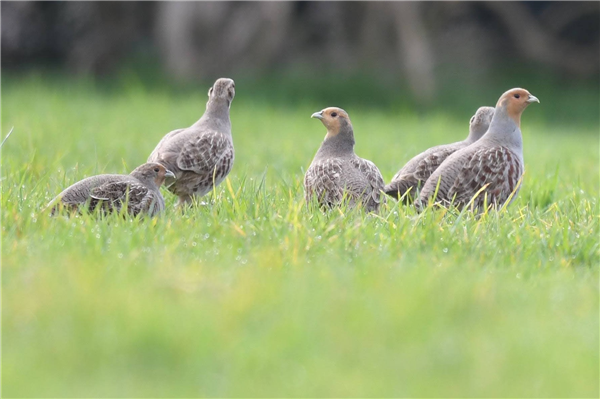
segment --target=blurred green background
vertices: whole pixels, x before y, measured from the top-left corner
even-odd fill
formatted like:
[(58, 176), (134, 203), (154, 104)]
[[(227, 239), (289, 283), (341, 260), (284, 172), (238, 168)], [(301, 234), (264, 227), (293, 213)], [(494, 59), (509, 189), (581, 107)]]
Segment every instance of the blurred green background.
[[(599, 131), (600, 107), (598, 59), (600, 3), (594, 2), (372, 2), (173, 2), (2, 2), (2, 135), (15, 128), (2, 150), (2, 394), (6, 397), (206, 397), (339, 396), (432, 397), (599, 397)], [(526, 172), (522, 191), (506, 212), (477, 216), (440, 211), (421, 214), (389, 200), (377, 217), (356, 211), (310, 213), (303, 203), (302, 177), (323, 138), (324, 127), (309, 115), (329, 105), (347, 109), (355, 129), (357, 154), (376, 162), (387, 182), (410, 157), (431, 146), (465, 138), (470, 117), (480, 105), (493, 105), (503, 91), (520, 85), (542, 100), (525, 111), (522, 120)], [(168, 208), (162, 218), (136, 220), (48, 217), (41, 209), (67, 185), (96, 173), (127, 173), (144, 161), (164, 133), (193, 124), (202, 114), (209, 86), (220, 76), (235, 78), (237, 91), (231, 109), (236, 160), (230, 177), (204, 205), (181, 212), (171, 208), (175, 198), (164, 190)]]

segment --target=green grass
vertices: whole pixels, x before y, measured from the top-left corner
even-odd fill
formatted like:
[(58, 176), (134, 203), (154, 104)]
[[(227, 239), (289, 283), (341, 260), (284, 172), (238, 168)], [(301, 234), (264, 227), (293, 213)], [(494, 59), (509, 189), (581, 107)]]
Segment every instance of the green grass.
[[(101, 221), (89, 216), (48, 218), (40, 209), (67, 185), (95, 173), (126, 173), (144, 161), (159, 139), (170, 130), (190, 125), (203, 113), (207, 88), (175, 90), (120, 82), (109, 88), (86, 79), (51, 79), (42, 74), (3, 78), (2, 135), (15, 128), (2, 150), (2, 392), (5, 397), (230, 396), (443, 396), (598, 397), (599, 355), (599, 205), (598, 116), (556, 115), (551, 123), (542, 118), (544, 106), (555, 108), (578, 99), (577, 91), (567, 91), (572, 97), (541, 98), (523, 114), (526, 173), (519, 197), (505, 212), (476, 217), (429, 210), (421, 215), (390, 200), (377, 217), (357, 211), (310, 213), (303, 203), (302, 177), (325, 133), (323, 126), (308, 116), (325, 106), (341, 105), (349, 112), (355, 128), (358, 154), (376, 162), (387, 181), (409, 157), (431, 145), (462, 139), (478, 102), (466, 113), (439, 108), (417, 113), (406, 107), (318, 101), (310, 96), (298, 101), (268, 101), (268, 86), (254, 97), (251, 82), (237, 82), (238, 94), (231, 107), (236, 159), (229, 181), (219, 186), (209, 204), (182, 212), (171, 208), (176, 199), (165, 191), (168, 209), (161, 218), (125, 220), (113, 216)], [(295, 89), (299, 97), (303, 93), (301, 81)], [(485, 103), (493, 104), (499, 93)]]

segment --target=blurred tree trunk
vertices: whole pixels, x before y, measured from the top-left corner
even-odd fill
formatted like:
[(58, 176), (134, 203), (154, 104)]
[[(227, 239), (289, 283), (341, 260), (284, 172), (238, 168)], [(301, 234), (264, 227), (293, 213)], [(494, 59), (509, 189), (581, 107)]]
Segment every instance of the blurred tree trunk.
[[(135, 58), (139, 48), (156, 48), (161, 56), (158, 60), (169, 74), (180, 79), (212, 79), (226, 75), (254, 76), (299, 67), (309, 73), (344, 73), (367, 70), (378, 76), (406, 81), (415, 99), (424, 105), (436, 99), (441, 73), (468, 75), (472, 82), (474, 76), (487, 76), (487, 72), (500, 67), (507, 58), (513, 63), (532, 62), (566, 74), (582, 77), (598, 76), (600, 67), (600, 2), (294, 2), (281, 1), (275, 2), (34, 2), (2, 2), (2, 67), (19, 68), (26, 65), (53, 64), (79, 72), (99, 74), (113, 70), (122, 59)], [(445, 67), (436, 71), (436, 64)]]
[(256, 3), (216, 2), (160, 2), (157, 16), (157, 39), (168, 69), (179, 78), (196, 78), (215, 77), (233, 69), (255, 71), (268, 67), (275, 62), (290, 40), (288, 30), (292, 23), (293, 2), (260, 2)]
[(393, 7), (393, 14), (395, 18), (399, 48), (398, 54), (405, 67), (408, 83), (412, 93), (421, 103), (428, 104), (434, 99), (435, 95), (434, 63), (433, 54), (428, 36), (421, 15), (422, 2), (406, 2), (398, 2), (392, 3)]
[[(520, 52), (522, 56), (543, 63), (548, 64), (571, 73), (587, 75), (594, 72), (598, 72), (598, 60), (600, 56), (598, 48), (588, 48), (572, 43), (565, 42), (553, 34), (552, 29), (546, 29), (530, 12), (523, 4), (516, 2), (485, 2), (484, 4), (496, 14), (504, 24), (514, 44)], [(573, 15), (573, 10), (568, 13)]]

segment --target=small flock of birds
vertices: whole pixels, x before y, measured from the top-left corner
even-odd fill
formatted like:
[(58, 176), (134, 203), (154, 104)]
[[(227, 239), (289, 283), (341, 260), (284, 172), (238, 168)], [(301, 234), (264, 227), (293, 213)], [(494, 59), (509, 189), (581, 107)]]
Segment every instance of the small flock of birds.
[[(480, 107), (470, 121), (469, 134), (465, 140), (428, 149), (410, 160), (397, 172), (390, 183), (386, 185), (377, 166), (371, 161), (358, 157), (354, 151), (355, 142), (353, 129), (348, 113), (341, 108), (330, 107), (314, 113), (311, 117), (319, 119), (327, 129), (327, 133), (304, 177), (305, 198), (308, 204), (315, 203), (324, 208), (331, 208), (346, 204), (351, 207), (359, 205), (370, 212), (377, 212), (386, 195), (422, 210), (431, 200), (446, 206), (452, 205), (461, 208), (469, 205), (478, 209), (510, 203), (518, 192), (524, 170), (522, 137), (520, 127), (521, 114), (529, 104), (540, 101), (525, 89), (515, 88), (502, 94), (495, 107)], [(231, 131), (230, 107), (235, 95), (235, 83), (231, 79), (221, 78), (209, 89), (205, 114), (190, 127), (172, 131), (163, 137), (145, 163), (127, 175), (105, 174), (89, 177), (72, 185), (60, 193), (48, 206), (54, 214), (60, 207), (79, 211), (84, 207), (91, 211), (124, 212), (133, 216), (140, 214), (155, 215), (165, 210), (165, 202), (159, 187), (164, 184), (170, 192), (178, 196), (178, 205), (188, 204), (210, 192), (225, 179), (232, 169), (235, 155)]]

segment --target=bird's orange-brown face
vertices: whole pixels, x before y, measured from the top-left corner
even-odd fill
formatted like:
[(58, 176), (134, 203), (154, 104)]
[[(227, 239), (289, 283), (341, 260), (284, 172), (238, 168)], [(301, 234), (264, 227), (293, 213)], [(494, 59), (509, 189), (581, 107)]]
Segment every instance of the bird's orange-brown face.
[(152, 168), (150, 172), (158, 188), (159, 187), (165, 182), (166, 177), (170, 177), (175, 178), (175, 175), (170, 171), (166, 169), (163, 165), (156, 163), (148, 165)]
[(320, 119), (323, 124), (327, 129), (327, 136), (335, 136), (340, 132), (341, 128), (345, 126), (350, 125), (350, 121), (347, 112), (340, 108), (334, 107), (329, 107), (317, 112), (313, 113), (310, 117)]
[(539, 102), (538, 98), (529, 93), (526, 89), (518, 88), (510, 89), (502, 95), (498, 101), (496, 107), (505, 107), (509, 116), (520, 126), (520, 118), (522, 113), (529, 104), (533, 102)]
[(175, 174), (167, 169), (162, 165), (158, 163), (146, 163), (141, 165), (131, 172), (131, 175), (141, 180), (146, 182), (153, 181), (159, 188), (164, 182), (166, 177), (176, 178)]

